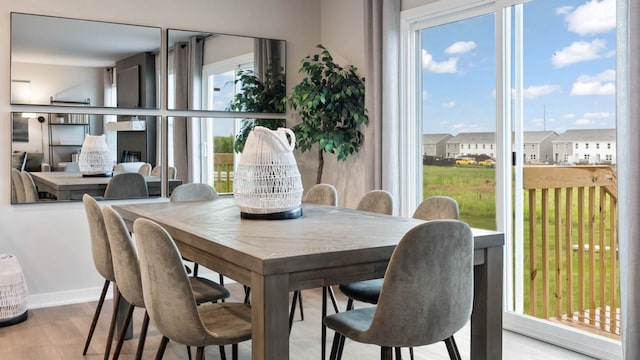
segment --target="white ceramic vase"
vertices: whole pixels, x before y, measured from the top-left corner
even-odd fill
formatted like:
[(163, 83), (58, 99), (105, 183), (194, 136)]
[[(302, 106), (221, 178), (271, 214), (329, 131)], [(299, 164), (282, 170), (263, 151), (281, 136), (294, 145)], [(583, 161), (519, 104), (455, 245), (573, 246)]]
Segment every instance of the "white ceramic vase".
[(113, 168), (113, 160), (111, 152), (106, 143), (105, 135), (86, 135), (83, 143), (78, 161), (79, 170), (84, 175), (90, 176), (103, 175), (107, 175), (111, 173)]

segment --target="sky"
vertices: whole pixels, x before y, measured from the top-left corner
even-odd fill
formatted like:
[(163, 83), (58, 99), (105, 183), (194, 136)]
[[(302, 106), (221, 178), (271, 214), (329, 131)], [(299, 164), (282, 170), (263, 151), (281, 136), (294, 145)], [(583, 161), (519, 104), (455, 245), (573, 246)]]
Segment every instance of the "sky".
[[(615, 0), (532, 0), (524, 4), (524, 51), (523, 58), (524, 131), (554, 130), (560, 134), (568, 129), (615, 128)], [(490, 14), (422, 30), (422, 97), (423, 133), (495, 132), (495, 64), (494, 15)]]

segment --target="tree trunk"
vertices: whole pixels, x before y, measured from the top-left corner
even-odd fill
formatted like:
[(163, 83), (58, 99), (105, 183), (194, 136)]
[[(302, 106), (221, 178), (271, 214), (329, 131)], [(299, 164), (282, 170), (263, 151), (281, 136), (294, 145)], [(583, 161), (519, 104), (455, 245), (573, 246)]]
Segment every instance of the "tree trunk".
[(319, 150), (318, 151), (318, 168), (317, 173), (316, 184), (320, 184), (322, 181), (323, 168), (324, 164), (323, 154), (323, 150), (321, 149)]

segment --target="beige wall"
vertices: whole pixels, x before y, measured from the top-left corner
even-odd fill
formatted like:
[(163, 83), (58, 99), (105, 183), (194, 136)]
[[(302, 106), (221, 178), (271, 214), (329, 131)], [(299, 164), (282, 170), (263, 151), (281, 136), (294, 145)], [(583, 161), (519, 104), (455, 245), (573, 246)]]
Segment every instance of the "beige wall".
[[(31, 306), (42, 306), (97, 298), (102, 281), (94, 268), (90, 253), (88, 233), (84, 211), (81, 203), (65, 204), (40, 204), (10, 205), (9, 169), (10, 165), (10, 111), (26, 111), (43, 112), (42, 108), (17, 107), (9, 105), (10, 11), (155, 26), (165, 29), (172, 28), (277, 38), (287, 40), (288, 87), (299, 79), (297, 73), (299, 62), (321, 39), (320, 1), (316, 0), (269, 0), (239, 1), (217, 0), (191, 0), (187, 2), (171, 0), (136, 1), (124, 0), (97, 1), (75, 0), (5, 0), (0, 3), (0, 117), (0, 169), (7, 169), (1, 173), (0, 189), (0, 253), (14, 254), (22, 265), (30, 292), (29, 302)], [(157, 115), (165, 115), (167, 111), (157, 111)]]

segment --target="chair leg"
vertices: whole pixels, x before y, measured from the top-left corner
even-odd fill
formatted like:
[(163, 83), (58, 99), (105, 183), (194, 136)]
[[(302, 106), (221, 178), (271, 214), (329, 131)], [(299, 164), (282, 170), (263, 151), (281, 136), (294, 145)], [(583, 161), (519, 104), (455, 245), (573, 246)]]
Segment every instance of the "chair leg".
[(393, 360), (393, 352), (391, 347), (383, 347), (385, 346), (381, 347), (381, 360)]
[(137, 350), (136, 353), (135, 360), (141, 360), (144, 348), (144, 344), (145, 344), (148, 327), (150, 319), (147, 311), (145, 310), (144, 318), (143, 321), (139, 337)]
[(110, 353), (117, 320), (117, 310), (120, 304), (120, 299), (121, 297), (118, 290), (117, 291), (117, 286), (114, 285), (114, 296), (115, 300), (114, 305), (113, 312), (109, 329), (104, 356), (104, 360), (108, 359)]
[(198, 348), (197, 346), (196, 360), (203, 360), (204, 358), (204, 346), (199, 346)]
[(353, 298), (349, 298), (347, 304), (346, 310), (349, 311), (349, 310), (353, 310), (354, 306), (354, 302)]
[(245, 293), (244, 304), (250, 305), (250, 296), (251, 288), (246, 286), (244, 286)]
[(327, 287), (328, 292), (334, 308), (335, 313), (339, 313), (340, 312), (338, 307), (337, 302), (334, 291), (333, 290), (331, 286), (327, 286), (326, 289)]
[(186, 346), (188, 356), (188, 360), (192, 360), (191, 348), (190, 346)]
[(297, 290), (293, 292), (293, 296), (289, 317), (289, 333), (291, 332), (296, 305), (298, 298), (301, 294), (300, 295), (300, 291)]
[(395, 347), (395, 352), (396, 360), (402, 360), (402, 356), (401, 347)]
[(302, 293), (303, 292), (299, 291), (299, 295), (298, 299), (299, 307), (300, 311), (301, 321), (304, 321), (304, 315), (303, 306), (302, 297)]
[(97, 306), (95, 310), (94, 315), (87, 338), (85, 344), (83, 351), (83, 355), (86, 355), (89, 346), (92, 339), (93, 334), (104, 302), (108, 288), (111, 282), (109, 280), (105, 280), (103, 287)]
[(337, 359), (335, 360), (341, 360), (344, 348), (345, 343), (346, 341), (346, 337), (342, 335), (340, 335), (340, 340), (338, 348), (337, 357)]
[(414, 360), (414, 356), (413, 347), (409, 347), (410, 359), (413, 360)]
[(220, 345), (219, 348), (220, 352), (221, 360), (226, 360), (226, 354), (225, 349), (223, 345)]
[(232, 360), (238, 360), (238, 344), (236, 343), (237, 344), (232, 344)]
[(193, 277), (198, 276), (198, 270), (199, 264), (195, 262), (194, 261), (193, 270)]
[(329, 356), (329, 360), (337, 360), (337, 357), (340, 339), (341, 335), (337, 332), (335, 332), (334, 337), (332, 344), (331, 351)]
[(130, 324), (132, 316), (135, 306), (129, 303), (127, 310), (123, 323), (122, 329), (120, 331), (116, 347), (114, 351), (112, 359), (117, 360), (119, 356), (124, 340), (126, 336), (127, 329)]
[(161, 342), (158, 348), (156, 355), (155, 360), (160, 360), (162, 359), (167, 345), (169, 341), (169, 340), (167, 337), (163, 336), (161, 340)]
[[(219, 284), (222, 286), (224, 286), (224, 276), (221, 274), (219, 274)], [(221, 299), (221, 302), (225, 302), (225, 299)]]
[(453, 336), (452, 334), (452, 336), (444, 340), (445, 343), (451, 360), (460, 360), (462, 359), (458, 349), (457, 345)]
[[(321, 332), (321, 360), (325, 360), (326, 358), (326, 327), (322, 321)], [(327, 287), (323, 287), (322, 290), (322, 312), (321, 319), (324, 319), (327, 315)]]

